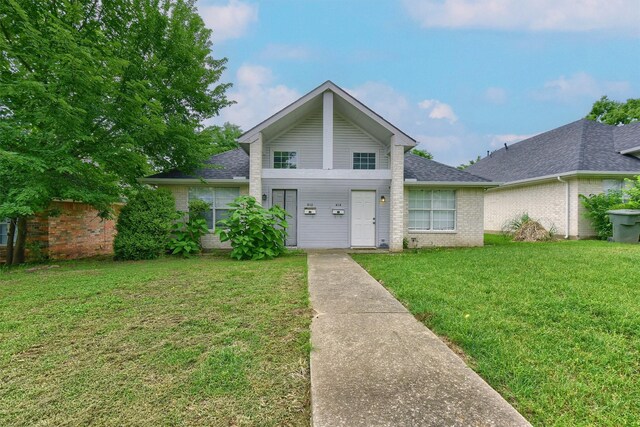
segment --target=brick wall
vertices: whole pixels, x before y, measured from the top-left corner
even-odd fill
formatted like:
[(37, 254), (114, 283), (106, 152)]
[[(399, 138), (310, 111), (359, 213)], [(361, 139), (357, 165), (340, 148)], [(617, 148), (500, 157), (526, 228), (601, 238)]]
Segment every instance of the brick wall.
[[(159, 188), (165, 188), (172, 193), (176, 201), (176, 209), (184, 212), (188, 212), (188, 206), (189, 202), (188, 197), (190, 185), (158, 185)], [(229, 242), (220, 242), (220, 239), (214, 233), (210, 233), (202, 237), (202, 245), (204, 249), (225, 248), (231, 248)], [(240, 195), (245, 195), (249, 194), (249, 187), (245, 184), (243, 185), (239, 185), (240, 189)]]
[(484, 239), (483, 212), (484, 189), (480, 188), (460, 188), (456, 189), (456, 230), (452, 231), (408, 231), (408, 212), (409, 188), (406, 186), (404, 201), (404, 234), (409, 242), (409, 247), (452, 246), (483, 246)]
[[(53, 259), (72, 259), (88, 257), (99, 255), (109, 255), (113, 253), (113, 239), (116, 233), (115, 226), (115, 220), (102, 220), (97, 216), (98, 212), (89, 206), (81, 203), (69, 202), (53, 202), (50, 208), (61, 211), (59, 216), (48, 217), (44, 215), (37, 215), (29, 220), (27, 228), (26, 254), (27, 260), (35, 260), (46, 257)], [(0, 263), (6, 259), (6, 247), (0, 245)], [(115, 213), (119, 211), (118, 205)]]

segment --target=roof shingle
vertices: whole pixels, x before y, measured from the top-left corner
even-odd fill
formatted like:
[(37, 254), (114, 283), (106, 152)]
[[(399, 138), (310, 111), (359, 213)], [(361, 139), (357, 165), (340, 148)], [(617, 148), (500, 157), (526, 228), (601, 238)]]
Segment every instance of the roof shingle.
[[(576, 171), (597, 171), (640, 172), (640, 159), (629, 155), (622, 155), (614, 143), (614, 134), (619, 131), (617, 127), (603, 124), (585, 119), (584, 118), (501, 149), (494, 152), (469, 167), (466, 171), (497, 182), (511, 182)], [(633, 126), (624, 132), (618, 134), (622, 145), (631, 140), (640, 141), (640, 126)]]

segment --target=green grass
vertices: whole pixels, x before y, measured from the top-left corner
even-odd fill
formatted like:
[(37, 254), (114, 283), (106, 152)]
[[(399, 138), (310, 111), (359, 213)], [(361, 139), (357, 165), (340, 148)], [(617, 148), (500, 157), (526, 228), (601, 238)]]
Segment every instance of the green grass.
[(607, 426), (640, 425), (640, 246), (593, 241), (564, 241), (549, 243), (514, 243), (500, 236), (487, 236), (487, 246), (481, 248), (425, 250), (400, 254), (358, 254), (353, 257), (379, 280), (425, 324), (463, 350), (471, 366), (535, 425), (602, 425)]
[(137, 425), (141, 426), (184, 425), (240, 426), (245, 425), (308, 425), (310, 416), (308, 363), (310, 315), (306, 282), (306, 258), (300, 254), (263, 262), (236, 262), (220, 256), (207, 256), (191, 259), (164, 259), (147, 262), (86, 261), (61, 263), (59, 268), (28, 273), (23, 270), (0, 272), (0, 426), (49, 425)]

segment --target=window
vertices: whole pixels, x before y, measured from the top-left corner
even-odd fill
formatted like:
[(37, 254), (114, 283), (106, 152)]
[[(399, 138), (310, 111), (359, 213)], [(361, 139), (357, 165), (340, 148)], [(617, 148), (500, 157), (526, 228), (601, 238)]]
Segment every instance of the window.
[(411, 189), (409, 192), (409, 231), (430, 231), (455, 230), (456, 210), (455, 190), (439, 190)]
[(353, 169), (363, 170), (361, 169), (371, 170), (376, 169), (376, 157), (375, 153), (357, 153), (353, 152)]
[(621, 191), (624, 187), (624, 181), (620, 180), (612, 179), (603, 179), (602, 182), (603, 188), (603, 192), (607, 193), (611, 191)]
[(273, 167), (276, 169), (297, 169), (297, 152), (293, 151), (274, 151), (274, 158)]
[(222, 187), (218, 188), (206, 187), (194, 187), (189, 189), (189, 201), (196, 199), (202, 200), (206, 202), (211, 206), (211, 210), (205, 213), (205, 217), (209, 229), (213, 230), (218, 221), (227, 218), (230, 210), (228, 206), (233, 200), (239, 196), (239, 188), (226, 188)]
[(0, 219), (0, 245), (3, 246), (7, 245), (8, 239), (8, 235), (9, 225), (8, 220), (4, 219)]

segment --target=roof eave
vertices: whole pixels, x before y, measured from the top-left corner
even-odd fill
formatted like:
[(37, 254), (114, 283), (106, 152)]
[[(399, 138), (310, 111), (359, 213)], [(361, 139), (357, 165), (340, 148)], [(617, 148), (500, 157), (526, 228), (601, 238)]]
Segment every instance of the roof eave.
[(502, 183), (496, 182), (487, 182), (465, 181), (427, 181), (409, 180), (405, 179), (404, 184), (406, 186), (428, 186), (451, 187), (471, 187), (490, 188), (499, 186)]
[(159, 184), (163, 185), (180, 184), (204, 184), (202, 183), (211, 184), (249, 184), (249, 179), (242, 177), (227, 179), (182, 178), (155, 178), (150, 177), (146, 178), (141, 178), (137, 181), (143, 184)]
[(609, 177), (630, 176), (639, 175), (640, 171), (600, 171), (578, 170), (570, 171), (525, 179), (505, 182), (500, 185), (500, 187), (504, 187), (522, 185), (538, 182), (552, 180), (556, 180), (559, 176), (560, 178), (571, 177)]
[(632, 148), (621, 151), (620, 150), (620, 154), (626, 155), (627, 154), (640, 154), (640, 144), (639, 146), (633, 147)]

